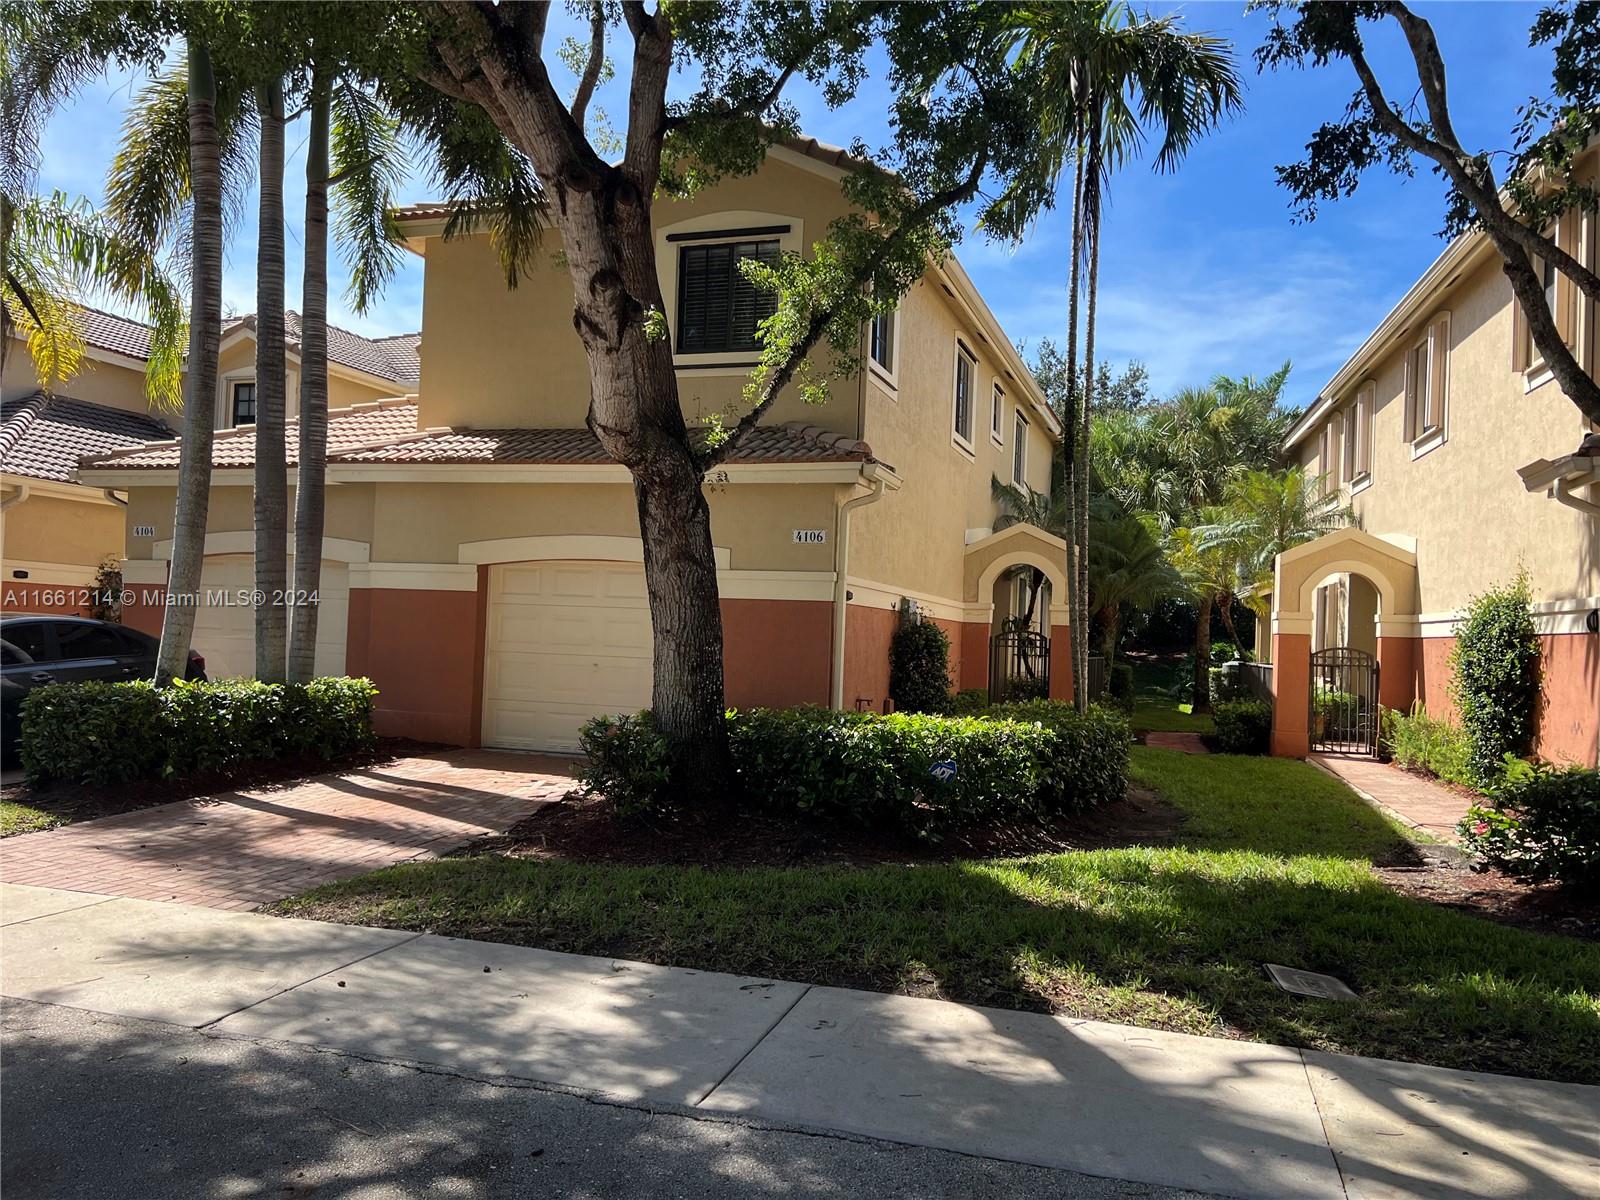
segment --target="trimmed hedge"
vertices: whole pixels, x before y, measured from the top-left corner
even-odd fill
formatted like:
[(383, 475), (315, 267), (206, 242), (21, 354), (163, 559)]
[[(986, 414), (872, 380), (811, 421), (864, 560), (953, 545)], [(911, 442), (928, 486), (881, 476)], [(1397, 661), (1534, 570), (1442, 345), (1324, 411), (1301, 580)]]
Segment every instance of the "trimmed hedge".
[(951, 643), (943, 630), (930, 619), (903, 625), (896, 630), (891, 643), (889, 693), (896, 710), (904, 712), (940, 713), (946, 710), (950, 701), (949, 653)]
[(1507, 784), (1491, 804), (1471, 807), (1459, 826), (1466, 845), (1492, 865), (1519, 879), (1538, 882), (1555, 881), (1581, 889), (1600, 890), (1600, 769), (1576, 768), (1560, 771), (1535, 773)]
[[(1130, 732), (1121, 715), (1100, 709), (1077, 715), (1069, 705), (1032, 701), (995, 707), (985, 716), (951, 717), (909, 713), (855, 713), (813, 708), (732, 711), (727, 715), (730, 745), (745, 804), (751, 807), (805, 816), (828, 823), (897, 830), (932, 839), (960, 827), (1024, 817), (1039, 819), (1121, 797), (1125, 787)], [(597, 718), (584, 727), (581, 741), (590, 761), (582, 779), (588, 792), (603, 794), (625, 814), (662, 807), (668, 762), (665, 741), (643, 714)]]
[(101, 785), (198, 773), (223, 772), (249, 762), (288, 758), (341, 759), (371, 745), (374, 686), (368, 679), (326, 677), (303, 685), (269, 684), (243, 679), (197, 682), (176, 681), (161, 688), (147, 681), (51, 684), (31, 692), (23, 702), (20, 757), (29, 781), (38, 784), (56, 781)]
[(1263, 701), (1248, 699), (1224, 702), (1214, 705), (1215, 743), (1219, 753), (1261, 755), (1270, 751), (1273, 714), (1272, 706)]
[(1485, 789), (1495, 784), (1507, 754), (1517, 758), (1530, 751), (1540, 690), (1540, 648), (1533, 621), (1529, 585), (1525, 572), (1514, 579), (1470, 600), (1464, 621), (1458, 626), (1450, 659), (1451, 670), (1450, 693), (1458, 709), (1469, 746), (1469, 767), (1474, 785)]

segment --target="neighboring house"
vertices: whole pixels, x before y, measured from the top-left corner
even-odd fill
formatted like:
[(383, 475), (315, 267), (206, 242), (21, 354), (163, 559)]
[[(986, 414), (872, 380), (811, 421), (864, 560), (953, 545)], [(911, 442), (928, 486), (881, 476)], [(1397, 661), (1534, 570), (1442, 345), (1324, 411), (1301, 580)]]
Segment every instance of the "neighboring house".
[[(24, 339), (13, 338), (0, 384), (4, 405), (0, 441), (0, 598), (6, 611), (82, 611), (101, 561), (126, 555), (125, 493), (80, 483), (74, 474), (79, 458), (172, 438), (182, 416), (149, 410), (144, 375), (152, 331), (141, 322), (86, 307), (79, 318), (86, 346), (82, 369), (65, 386), (66, 396), (41, 393)], [(360, 403), (413, 391), (419, 374), (416, 334), (372, 340), (330, 326), (330, 405)], [(219, 362), (217, 428), (227, 429), (254, 424), (255, 317), (247, 316), (226, 321)], [(298, 414), (299, 316), (287, 313), (289, 411)]]
[[(1600, 463), (1592, 430), (1537, 357), (1498, 257), (1485, 236), (1473, 232), (1453, 242), (1333, 378), (1290, 433), (1288, 454), (1352, 501), (1360, 528), (1339, 531), (1288, 552), (1279, 558), (1273, 618), (1278, 753), (1305, 754), (1307, 747), (1308, 653), (1346, 645), (1376, 658), (1380, 702), (1403, 711), (1420, 700), (1434, 716), (1451, 716), (1448, 661), (1457, 621), (1471, 597), (1525, 570), (1530, 582), (1542, 652), (1544, 698), (1538, 717), (1536, 751), (1546, 759), (1595, 765), (1600, 717)], [(1596, 309), (1567, 278), (1537, 263), (1548, 283), (1548, 298), (1564, 338), (1591, 376), (1598, 365)], [(1597, 263), (1595, 215), (1572, 212), (1558, 224), (1558, 245), (1591, 267)], [(1322, 686), (1336, 690), (1336, 676), (1313, 670)], [(1592, 180), (1597, 167), (1592, 151), (1582, 171)]]
[[(444, 240), (445, 210), (420, 206), (398, 214), (405, 243), (425, 260), (422, 368), (414, 399), (348, 406), (332, 416), (318, 670), (370, 675), (377, 682), (379, 730), (454, 743), (571, 751), (582, 723), (597, 712), (638, 710), (651, 702), (651, 639), (635, 498), (627, 470), (609, 461), (585, 426), (590, 386), (584, 351), (572, 327), (571, 279), (557, 252), (509, 292), (487, 235)], [(964, 271), (953, 259), (928, 271), (894, 313), (862, 331), (863, 370), (834, 383), (828, 404), (808, 407), (792, 389), (781, 397), (755, 435), (707, 479), (725, 630), (727, 697), (732, 704), (886, 706), (890, 635), (911, 606), (950, 632), (952, 682), (987, 686), (992, 634), (1017, 607), (1016, 575), (1036, 567), (1056, 586), (1037, 611), (1054, 636), (1047, 660), (1066, 663), (1063, 542), (1029, 526), (996, 532), (992, 476), (1046, 490), (1059, 427), (1036, 383)], [(773, 303), (742, 278), (738, 260), (808, 249), (846, 209), (841, 153), (810, 142), (775, 149), (760, 172), (656, 208), (658, 264), (686, 413), (692, 424), (734, 408), (756, 356), (756, 325)], [(155, 599), (127, 620), (153, 629), (170, 554), (176, 445), (102, 456), (80, 477), (129, 493), (129, 528), (154, 527), (154, 536), (129, 538), (128, 579)], [(205, 578), (209, 587), (246, 583), (252, 545), (249, 437), (219, 436)], [(249, 671), (249, 609), (213, 603), (202, 614), (196, 645), (214, 669)], [(1059, 664), (1049, 684), (1060, 695), (1070, 684)]]

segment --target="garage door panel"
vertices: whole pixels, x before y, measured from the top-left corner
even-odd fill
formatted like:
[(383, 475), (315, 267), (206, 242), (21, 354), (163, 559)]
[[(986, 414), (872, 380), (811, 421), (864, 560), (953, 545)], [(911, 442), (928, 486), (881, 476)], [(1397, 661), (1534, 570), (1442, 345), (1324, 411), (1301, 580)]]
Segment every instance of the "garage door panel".
[(652, 642), (641, 567), (635, 564), (572, 562), (495, 566), (490, 569), (483, 721), (484, 744), (529, 749), (576, 751), (581, 726), (597, 714), (635, 711), (650, 704)]

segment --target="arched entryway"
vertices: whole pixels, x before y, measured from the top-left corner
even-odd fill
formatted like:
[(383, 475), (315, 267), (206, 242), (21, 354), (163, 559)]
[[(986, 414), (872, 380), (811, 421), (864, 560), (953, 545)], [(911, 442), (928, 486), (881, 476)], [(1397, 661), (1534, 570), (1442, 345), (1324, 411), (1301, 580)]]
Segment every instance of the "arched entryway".
[(1301, 758), (1314, 749), (1365, 754), (1376, 753), (1379, 706), (1407, 710), (1416, 694), (1417, 639), (1419, 635), (1416, 557), (1412, 547), (1355, 529), (1343, 529), (1280, 554), (1276, 560), (1271, 617), (1274, 706), (1273, 753)]
[(1015, 525), (968, 544), (965, 555), (964, 616), (960, 687), (986, 689), (993, 695), (1010, 698), (1038, 696), (1071, 697), (1070, 637), (1067, 622), (1065, 562), (1065, 542), (1032, 525)]

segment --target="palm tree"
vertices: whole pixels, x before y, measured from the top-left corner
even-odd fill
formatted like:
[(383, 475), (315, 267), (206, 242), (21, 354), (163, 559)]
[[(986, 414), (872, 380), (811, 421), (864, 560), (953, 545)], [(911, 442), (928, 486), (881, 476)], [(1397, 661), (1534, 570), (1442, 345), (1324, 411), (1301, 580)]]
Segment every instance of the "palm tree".
[[(1089, 500), (1088, 459), (1094, 384), (1100, 232), (1104, 196), (1110, 175), (1137, 152), (1145, 125), (1158, 124), (1164, 133), (1154, 163), (1156, 170), (1172, 170), (1203, 133), (1243, 103), (1231, 50), (1220, 38), (1180, 31), (1175, 18), (1138, 18), (1120, 0), (1097, 0), (1078, 4), (1021, 4), (1009, 11), (1018, 67), (1038, 74), (1055, 102), (1046, 108), (1037, 165), (1010, 188), (1002, 203), (1022, 208), (1052, 191), (1070, 162), (1073, 170), (1072, 259), (1069, 271), (1068, 392), (1075, 410), (1067, 414), (1067, 455), (1070, 496), (1068, 527), (1072, 546), (1067, 563), (1075, 678), (1087, 667), (1087, 605)], [(1077, 310), (1080, 282), (1087, 275), (1082, 369), (1078, 369)]]
[(1177, 527), (1169, 531), (1167, 538), (1167, 556), (1197, 607), (1197, 623), (1193, 669), (1193, 705), (1196, 712), (1209, 711), (1210, 628), (1212, 612), (1215, 608), (1236, 643), (1237, 635), (1231, 615), (1232, 604), (1243, 582), (1239, 548), (1225, 542), (1206, 539), (1198, 530), (1217, 523), (1223, 513), (1218, 507), (1210, 506), (1196, 512), (1196, 526)]
[(274, 78), (255, 89), (259, 121), (258, 168), (259, 205), (257, 253), (254, 510), (254, 568), (257, 603), (254, 611), (255, 673), (260, 680), (275, 682), (286, 679), (287, 611), (287, 483), (285, 429), (286, 424), (285, 249), (284, 192), (285, 99), (282, 78)]
[(158, 682), (182, 677), (185, 672), (195, 623), (197, 595), (201, 585), (208, 514), (221, 316), (223, 229), (222, 150), (217, 118), (217, 85), (206, 43), (190, 38), (187, 47), (187, 100), (189, 131), (189, 186), (192, 197), (190, 232), (191, 317), (177, 501), (173, 529), (173, 548), (156, 673)]
[(1090, 608), (1101, 630), (1101, 652), (1108, 666), (1115, 660), (1124, 606), (1144, 609), (1179, 590), (1182, 582), (1168, 561), (1152, 517), (1148, 514), (1128, 513), (1107, 498), (1099, 498), (1091, 507), (1091, 539), (1089, 551), (1089, 586)]
[(1239, 563), (1244, 602), (1257, 617), (1259, 630), (1270, 617), (1269, 601), (1276, 555), (1356, 521), (1355, 511), (1337, 494), (1324, 491), (1320, 479), (1308, 475), (1299, 465), (1279, 473), (1262, 470), (1246, 471), (1231, 480), (1212, 521), (1194, 529), (1201, 546), (1223, 548)]
[(146, 389), (153, 406), (175, 409), (179, 406), (185, 314), (177, 289), (148, 250), (118, 235), (85, 201), (70, 202), (60, 192), (47, 199), (31, 195), (17, 199), (0, 192), (0, 250), (3, 254), (3, 274), (0, 278), (0, 370), (4, 367), (14, 329), (25, 335), (41, 387), (50, 390), (69, 381), (80, 368), (85, 347), (78, 321), (80, 300), (104, 294), (147, 312), (153, 326), (150, 353), (146, 366)]

